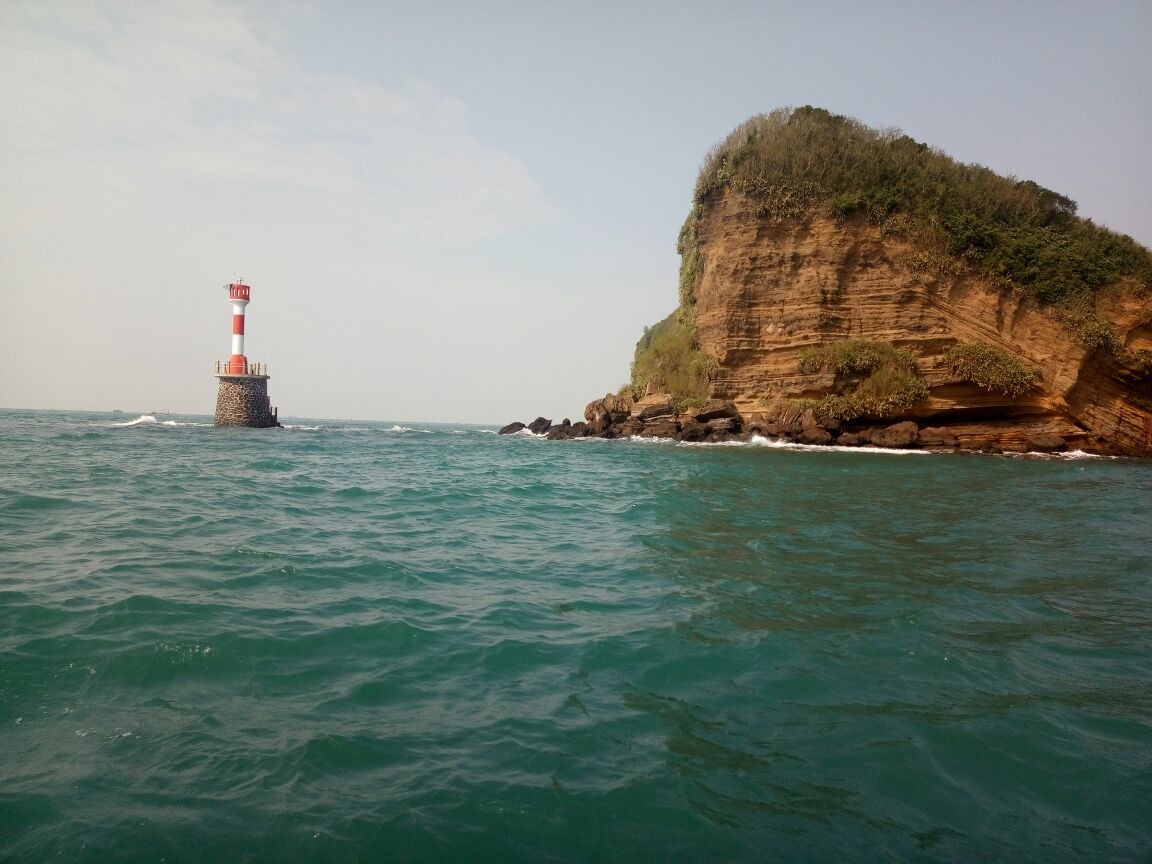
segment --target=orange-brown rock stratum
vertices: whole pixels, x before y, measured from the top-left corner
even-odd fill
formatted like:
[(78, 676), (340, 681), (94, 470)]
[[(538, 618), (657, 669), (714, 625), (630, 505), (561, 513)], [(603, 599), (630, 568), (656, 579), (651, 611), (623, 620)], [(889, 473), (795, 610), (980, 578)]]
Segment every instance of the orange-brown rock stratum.
[[(841, 389), (833, 371), (802, 372), (801, 356), (806, 349), (843, 340), (871, 340), (910, 350), (928, 389), (927, 398), (878, 420), (910, 419), (931, 427), (947, 427), (960, 446), (987, 449), (1025, 450), (1029, 439), (1044, 434), (1061, 436), (1069, 447), (1134, 454), (1149, 454), (1152, 415), (1147, 360), (1140, 352), (1152, 350), (1149, 302), (1132, 284), (1118, 283), (1096, 293), (1093, 314), (1113, 327), (1120, 349), (1108, 352), (1085, 344), (1074, 330), (1029, 295), (995, 287), (968, 267), (947, 274), (923, 267), (921, 248), (859, 218), (837, 220), (826, 216), (774, 221), (759, 216), (755, 202), (732, 190), (722, 190), (706, 199), (698, 226), (698, 275), (693, 286), (698, 348), (717, 361), (710, 377), (709, 396), (733, 401), (744, 417), (759, 418), (777, 401), (816, 399)], [(959, 378), (942, 359), (948, 347), (981, 342), (1003, 350), (1040, 374), (1026, 393), (1011, 397)]]
[(645, 435), (716, 442), (758, 434), (816, 444), (903, 446), (994, 451), (1083, 451), (1152, 456), (1152, 253), (1132, 240), (1077, 217), (1075, 202), (1033, 182), (1001, 177), (981, 166), (962, 164), (893, 130), (878, 131), (820, 109), (804, 107), (753, 117), (709, 152), (696, 184), (693, 206), (677, 243), (682, 258), (679, 306), (668, 318), (646, 330), (636, 349), (630, 385), (588, 405), (583, 423), (535, 421), (530, 429), (553, 437)]

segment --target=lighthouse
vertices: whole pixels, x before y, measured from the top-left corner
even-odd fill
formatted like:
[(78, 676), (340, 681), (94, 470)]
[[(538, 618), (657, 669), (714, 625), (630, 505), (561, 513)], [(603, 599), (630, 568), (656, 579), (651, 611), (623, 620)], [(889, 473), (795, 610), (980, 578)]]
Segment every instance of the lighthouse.
[(246, 309), (251, 299), (251, 288), (240, 279), (226, 286), (232, 311), (232, 328), (231, 355), (227, 361), (216, 361), (215, 374), (219, 382), (214, 424), (218, 426), (242, 426), (260, 428), (279, 426), (278, 411), (271, 406), (267, 390), (268, 375), (265, 364), (250, 364), (244, 352), (245, 320)]
[(245, 311), (250, 299), (250, 286), (239, 282), (228, 284), (229, 297), (232, 308), (232, 351), (228, 366), (228, 371), (235, 374), (247, 374), (247, 359), (244, 353)]

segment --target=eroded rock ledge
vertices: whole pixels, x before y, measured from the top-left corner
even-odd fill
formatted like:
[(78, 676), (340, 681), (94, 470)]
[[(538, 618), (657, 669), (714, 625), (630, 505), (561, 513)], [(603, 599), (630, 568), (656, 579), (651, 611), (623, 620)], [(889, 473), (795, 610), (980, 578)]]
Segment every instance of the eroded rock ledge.
[(642, 437), (701, 443), (748, 442), (755, 436), (809, 445), (869, 446), (889, 448), (917, 448), (938, 451), (972, 450), (991, 453), (1020, 452), (1055, 453), (1081, 449), (1099, 453), (1115, 453), (1106, 442), (1092, 437), (1076, 427), (1049, 417), (977, 420), (940, 426), (922, 425), (914, 421), (859, 423), (819, 422), (813, 412), (782, 400), (757, 411), (742, 412), (729, 400), (711, 400), (699, 406), (679, 409), (667, 394), (649, 395), (636, 402), (627, 396), (610, 394), (587, 405), (583, 422), (572, 423), (568, 418), (557, 424), (541, 416), (528, 425), (517, 421), (499, 430), (502, 435), (526, 430), (555, 441), (585, 437), (616, 438)]

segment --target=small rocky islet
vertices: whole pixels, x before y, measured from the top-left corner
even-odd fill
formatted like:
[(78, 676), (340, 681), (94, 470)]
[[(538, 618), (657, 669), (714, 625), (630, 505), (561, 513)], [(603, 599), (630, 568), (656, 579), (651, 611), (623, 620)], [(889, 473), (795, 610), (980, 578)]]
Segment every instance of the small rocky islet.
[(998, 175), (983, 166), (964, 164), (895, 130), (874, 130), (848, 117), (807, 106), (752, 117), (708, 152), (695, 186), (692, 206), (676, 242), (681, 261), (678, 305), (665, 319), (645, 329), (635, 349), (630, 382), (588, 405), (582, 421), (511, 423), (503, 432), (525, 429), (552, 439), (648, 437), (711, 444), (765, 438), (805, 444), (1042, 453), (1076, 450), (1105, 455), (1152, 456), (1152, 252), (1137, 242), (1077, 215), (1075, 201), (1031, 181)]

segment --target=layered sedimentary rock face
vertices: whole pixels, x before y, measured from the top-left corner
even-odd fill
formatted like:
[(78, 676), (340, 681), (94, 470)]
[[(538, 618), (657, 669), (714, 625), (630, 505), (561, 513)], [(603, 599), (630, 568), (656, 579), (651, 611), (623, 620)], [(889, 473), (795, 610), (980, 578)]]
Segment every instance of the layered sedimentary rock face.
[[(829, 371), (801, 371), (803, 349), (847, 339), (874, 340), (912, 351), (929, 396), (889, 419), (911, 419), (955, 437), (959, 446), (1023, 449), (1027, 439), (1046, 434), (1062, 436), (1070, 446), (1136, 455), (1152, 455), (1152, 375), (1145, 352), (1152, 348), (1150, 304), (1134, 282), (1121, 282), (1096, 292), (1094, 317), (1110, 324), (1117, 343), (1109, 350), (1090, 347), (1076, 327), (1027, 296), (997, 287), (961, 261), (941, 259), (861, 218), (834, 219), (821, 216), (776, 220), (762, 216), (754, 201), (731, 189), (720, 189), (703, 200), (696, 232), (698, 261), (692, 286), (697, 344), (718, 362), (710, 377), (713, 398), (732, 400), (746, 418), (769, 409), (774, 400), (814, 398), (837, 391), (837, 378)], [(1024, 394), (1012, 398), (959, 379), (942, 359), (950, 346), (979, 343), (1003, 350), (1040, 374)]]

